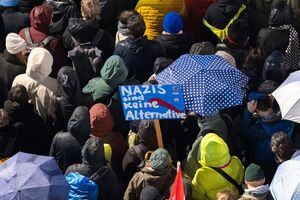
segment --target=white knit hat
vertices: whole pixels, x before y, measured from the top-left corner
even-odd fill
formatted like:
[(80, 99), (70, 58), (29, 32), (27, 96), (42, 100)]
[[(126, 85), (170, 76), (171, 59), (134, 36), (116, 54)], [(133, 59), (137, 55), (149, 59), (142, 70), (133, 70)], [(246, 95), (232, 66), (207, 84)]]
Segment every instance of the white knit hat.
[(9, 33), (6, 38), (6, 47), (7, 51), (11, 54), (16, 54), (26, 49), (26, 44), (25, 40), (18, 35), (19, 34), (13, 33)]

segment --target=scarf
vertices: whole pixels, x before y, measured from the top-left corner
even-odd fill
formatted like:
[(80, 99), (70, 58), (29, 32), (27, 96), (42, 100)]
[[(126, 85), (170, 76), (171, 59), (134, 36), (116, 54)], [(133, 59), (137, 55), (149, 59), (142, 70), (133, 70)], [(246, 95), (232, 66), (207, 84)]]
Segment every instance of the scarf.
[(279, 30), (281, 31), (285, 30), (289, 30), (289, 43), (287, 48), (285, 52), (286, 59), (285, 64), (286, 69), (290, 70), (294, 70), (294, 71), (299, 69), (299, 67), (298, 65), (300, 56), (299, 41), (298, 34), (294, 27), (291, 25), (281, 25), (283, 26), (274, 27), (270, 26), (270, 28), (274, 30)]
[(124, 24), (119, 21), (118, 24), (118, 30), (122, 35), (126, 36), (130, 36), (129, 29), (128, 31), (127, 25)]

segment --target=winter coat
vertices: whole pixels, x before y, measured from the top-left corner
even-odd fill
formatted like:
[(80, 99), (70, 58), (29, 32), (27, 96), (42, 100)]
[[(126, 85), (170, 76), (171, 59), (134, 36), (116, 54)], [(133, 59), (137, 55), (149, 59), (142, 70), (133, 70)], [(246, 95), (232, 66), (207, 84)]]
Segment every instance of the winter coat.
[(145, 167), (139, 172), (135, 173), (135, 174), (130, 181), (124, 195), (124, 200), (138, 200), (140, 196), (142, 189), (148, 185), (150, 185), (154, 187), (159, 191), (160, 195), (166, 197), (164, 198), (168, 198), (170, 194), (169, 191), (170, 186), (174, 183), (174, 180), (176, 176), (176, 169), (172, 167), (168, 167), (164, 169), (158, 170), (154, 170), (149, 167)]
[(207, 38), (205, 32), (206, 30), (204, 26), (201, 22), (209, 5), (215, 1), (213, 0), (185, 0), (185, 3), (187, 11), (187, 15), (184, 21), (185, 30), (187, 30), (193, 33), (197, 42), (202, 41), (207, 41)]
[(82, 149), (81, 153), (82, 153), (82, 164), (76, 164), (69, 166), (64, 175), (66, 175), (72, 172), (77, 172), (86, 177), (90, 177), (102, 167), (106, 168), (105, 172), (102, 177), (102, 174), (94, 180), (97, 184), (99, 188), (99, 195), (98, 199), (117, 200), (121, 199), (118, 182), (114, 173), (111, 169), (105, 166), (105, 160), (103, 143), (98, 140), (99, 139), (94, 138), (90, 138), (85, 144)]
[[(102, 29), (105, 30), (111, 34), (109, 35), (115, 35), (117, 31), (118, 18), (121, 13), (123, 10), (120, 13), (118, 9), (119, 9), (120, 0), (100, 0), (101, 9), (100, 16), (99, 24)], [(131, 8), (134, 9), (134, 8), (135, 7)]]
[(29, 15), (26, 13), (22, 13), (18, 11), (10, 10), (7, 9), (1, 14), (3, 19), (5, 34), (5, 39), (8, 33), (19, 33), (19, 31), (25, 27), (26, 27), (30, 26), (30, 22)]
[(76, 1), (70, 0), (58, 0), (60, 1), (54, 0), (46, 0), (45, 3), (49, 5), (52, 9), (53, 15), (52, 21), (53, 23), (50, 31), (52, 36), (53, 35), (61, 36), (64, 32), (68, 25), (69, 18), (73, 18), (80, 17), (80, 4), (78, 5), (77, 6)]
[(238, 194), (238, 190), (227, 180), (221, 175), (210, 167), (215, 167), (222, 170), (234, 179), (237, 183), (241, 185), (243, 181), (244, 168), (242, 163), (238, 158), (234, 156), (230, 156), (228, 146), (220, 137), (215, 134), (210, 133), (203, 138), (201, 142), (199, 150), (201, 153), (199, 162), (202, 166), (197, 170), (192, 182), (193, 188), (193, 199), (197, 199), (202, 200), (209, 199), (211, 200), (216, 199), (216, 194), (220, 191), (224, 189), (229, 189), (237, 194)]
[(254, 145), (251, 145), (252, 151), (252, 159), (254, 159), (249, 162), (253, 162), (261, 166), (265, 173), (266, 181), (270, 182), (276, 170), (277, 166), (274, 155), (271, 150), (270, 145), (272, 135), (278, 131), (282, 131), (288, 134), (290, 138), (292, 134), (294, 126), (293, 122), (279, 119), (281, 117), (276, 117), (272, 121), (266, 122), (261, 119), (256, 120), (252, 118), (252, 114), (246, 108), (243, 115), (242, 127), (240, 132), (247, 142), (250, 142)]
[(73, 49), (75, 45), (71, 37), (72, 35), (79, 43), (83, 43), (92, 42), (99, 30), (102, 31), (102, 38), (101, 38), (99, 43), (96, 45), (99, 50), (103, 51), (102, 58), (104, 63), (113, 53), (115, 44), (114, 45), (114, 40), (110, 34), (104, 30), (100, 29), (98, 20), (85, 20), (81, 18), (70, 18), (69, 21), (68, 26), (65, 31), (62, 38), (64, 47), (69, 51)]
[(249, 4), (249, 6), (255, 10), (257, 14), (260, 21), (262, 27), (267, 27), (268, 25), (268, 20), (269, 14), (271, 10), (271, 6), (274, 0), (248, 0)]
[(50, 135), (47, 131), (45, 125), (43, 121), (33, 110), (33, 106), (29, 103), (22, 105), (18, 103), (7, 100), (4, 104), (4, 108), (8, 114), (10, 122), (9, 126), (10, 126), (9, 136), (15, 139), (13, 150), (11, 156), (20, 151), (30, 153), (48, 155), (49, 151), (50, 144), (52, 139)]
[(289, 4), (292, 9), (293, 15), (293, 24), (296, 29), (299, 34), (300, 32), (300, 19), (299, 21), (300, 17), (300, 2), (296, 0), (287, 0), (288, 6)]
[(154, 38), (154, 41), (156, 41), (160, 43), (162, 47), (164, 47), (166, 51), (166, 57), (170, 58), (174, 60), (175, 60), (181, 56), (181, 55), (189, 53), (189, 51), (191, 47), (194, 42), (194, 38), (192, 34), (189, 32), (184, 32), (181, 34), (162, 34)]
[[(237, 14), (241, 7), (243, 2), (240, 0), (217, 0), (216, 2), (211, 4), (208, 8), (204, 17), (205, 20), (212, 26), (219, 29), (224, 29), (229, 23), (232, 18)], [(246, 7), (240, 14), (238, 18), (238, 19), (242, 19), (246, 21), (248, 23), (250, 32), (250, 38), (249, 42), (253, 47), (256, 43), (256, 39), (260, 26), (259, 20), (256, 16), (255, 12), (249, 8)], [(208, 36), (210, 41), (216, 44), (219, 39), (217, 36), (210, 31)]]
[(41, 0), (19, 0), (19, 11), (23, 13), (30, 13), (32, 9), (36, 6), (40, 5), (45, 1)]
[(149, 77), (153, 74), (153, 70), (154, 62), (157, 57), (162, 57), (165, 55), (165, 51), (161, 45), (157, 42), (148, 40), (146, 37), (137, 38), (130, 37), (118, 43), (114, 52), (115, 55), (119, 55), (123, 60), (128, 69), (128, 74), (127, 79), (136, 79), (142, 83), (148, 80)]
[(0, 16), (0, 27), (2, 27), (0, 30), (0, 53), (2, 53), (5, 48), (5, 29), (3, 19), (1, 14)]
[(91, 107), (93, 101), (90, 96), (91, 95), (85, 95), (81, 92), (79, 80), (76, 71), (72, 68), (68, 66), (63, 66), (60, 70), (57, 76), (58, 88), (59, 92), (61, 95), (58, 99), (62, 116), (62, 121), (63, 127), (66, 127), (66, 125), (70, 118), (73, 112), (77, 106), (85, 106), (89, 108)]
[(64, 173), (69, 166), (76, 163), (80, 163), (82, 158), (81, 155), (81, 150), (86, 141), (89, 137), (91, 129), (90, 128), (90, 121), (89, 112), (87, 108), (82, 106), (78, 106), (75, 110), (70, 119), (68, 123), (68, 132), (63, 132), (57, 133), (53, 139), (51, 146), (50, 152), (50, 156), (54, 157), (63, 173)]
[(23, 63), (20, 62), (16, 56), (9, 53), (5, 50), (1, 55), (0, 53), (0, 79), (2, 79), (3, 80), (7, 90), (8, 92), (10, 89), (12, 84), (15, 77), (20, 74), (25, 73), (26, 67)]
[(140, 13), (143, 17), (146, 25), (146, 29), (145, 34), (151, 41), (155, 36), (157, 36), (161, 34), (163, 30), (163, 25), (162, 27), (164, 17), (167, 13), (172, 11), (180, 13), (183, 16), (185, 13), (185, 8), (184, 1), (182, 0), (167, 0), (163, 1), (157, 0), (139, 0), (135, 8), (136, 11)]
[(45, 122), (49, 120), (49, 118), (56, 119), (55, 111), (56, 109), (56, 104), (55, 97), (58, 96), (58, 88), (56, 79), (47, 76), (48, 71), (40, 71), (45, 69), (43, 68), (41, 69), (39, 65), (34, 65), (27, 63), (26, 74), (21, 74), (16, 77), (13, 82), (12, 86), (20, 85), (24, 85), (27, 90), (30, 101), (33, 105), (38, 114), (42, 117)]
[[(52, 18), (52, 14), (51, 7), (44, 5), (42, 6), (38, 6), (33, 9), (30, 13), (30, 18), (31, 26), (29, 29), (32, 41), (36, 43), (43, 41), (47, 36), (49, 36), (51, 20)], [(61, 67), (70, 64), (70, 62), (67, 58), (67, 53), (63, 47), (60, 40), (56, 38), (53, 38), (45, 48), (50, 52), (53, 57), (54, 61), (52, 68), (52, 71), (50, 75), (51, 77), (56, 78), (58, 72)], [(26, 37), (25, 30), (26, 29), (22, 29), (19, 33), (20, 36), (27, 42), (29, 42)]]
[(269, 190), (269, 186), (267, 185), (263, 185), (252, 189), (245, 189), (245, 193), (237, 200), (269, 200), (273, 199)]

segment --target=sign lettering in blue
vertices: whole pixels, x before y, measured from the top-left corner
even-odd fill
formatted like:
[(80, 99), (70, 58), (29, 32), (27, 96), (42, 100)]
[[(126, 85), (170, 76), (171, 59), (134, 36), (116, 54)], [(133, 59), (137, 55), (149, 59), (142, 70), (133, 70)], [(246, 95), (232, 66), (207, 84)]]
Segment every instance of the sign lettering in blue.
[(178, 119), (185, 118), (185, 114), (184, 103), (181, 89), (179, 85), (130, 85), (126, 86), (119, 86), (120, 95), (121, 97), (124, 114), (126, 120), (142, 120), (165, 119)]

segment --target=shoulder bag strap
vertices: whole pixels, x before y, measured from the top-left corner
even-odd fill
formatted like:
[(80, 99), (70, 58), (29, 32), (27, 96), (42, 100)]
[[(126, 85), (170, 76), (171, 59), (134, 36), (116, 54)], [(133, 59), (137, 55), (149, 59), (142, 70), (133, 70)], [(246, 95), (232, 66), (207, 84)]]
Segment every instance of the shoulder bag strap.
[(234, 185), (241, 195), (244, 193), (244, 190), (241, 185), (238, 184), (234, 179), (221, 169), (213, 167), (209, 167), (213, 169), (221, 175), (228, 181), (233, 185)]
[(109, 170), (110, 169), (106, 166), (104, 165), (98, 169), (91, 177), (90, 175), (90, 179), (94, 181), (97, 179), (95, 178), (99, 178), (101, 179)]
[(29, 27), (26, 27), (24, 30), (26, 41), (29, 43), (33, 43), (33, 42), (30, 32)]

